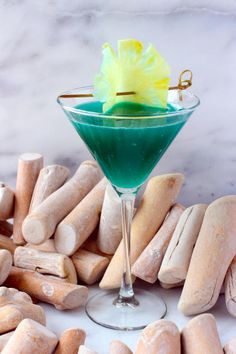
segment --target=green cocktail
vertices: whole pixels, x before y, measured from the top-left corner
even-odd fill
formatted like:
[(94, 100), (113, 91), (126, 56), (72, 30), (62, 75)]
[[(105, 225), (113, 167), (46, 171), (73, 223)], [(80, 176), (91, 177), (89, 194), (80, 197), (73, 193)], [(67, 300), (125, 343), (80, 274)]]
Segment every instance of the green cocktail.
[[(87, 146), (94, 157), (98, 162), (106, 176), (116, 189), (135, 189), (144, 183), (150, 173), (180, 130), (186, 121), (188, 114), (181, 114), (181, 109), (180, 107), (169, 104), (165, 110), (161, 110), (156, 108), (134, 103), (119, 103), (111, 110), (106, 113), (106, 117), (99, 117), (94, 123), (94, 116), (89, 116), (89, 112), (98, 113), (102, 114), (102, 103), (98, 102), (91, 102), (78, 105), (75, 108), (79, 110), (87, 111), (88, 113), (85, 120), (82, 113), (80, 119), (77, 113), (70, 113), (70, 119), (76, 130)], [(164, 114), (172, 113), (180, 111), (179, 119), (174, 120)], [(109, 115), (116, 116), (121, 116), (115, 120), (107, 118)], [(162, 114), (163, 118), (156, 118), (156, 114)], [(141, 118), (148, 115), (148, 118)]]
[[(166, 108), (156, 108), (137, 103), (124, 102), (115, 104), (109, 111), (102, 113), (102, 104), (93, 97), (86, 97), (87, 93), (92, 91), (92, 87), (67, 92), (66, 98), (59, 98), (58, 101), (78, 133), (100, 166), (104, 173), (121, 197), (125, 264), (119, 295), (114, 301), (115, 291), (107, 292), (101, 291), (89, 300), (86, 306), (86, 311), (89, 317), (98, 324), (111, 328), (129, 330), (140, 329), (156, 319), (162, 317), (166, 311), (166, 307), (162, 299), (145, 289), (136, 290), (137, 300), (133, 290), (130, 263), (130, 232), (135, 196), (139, 188), (145, 181), (152, 170), (199, 103), (198, 98), (190, 93), (184, 92), (180, 95), (178, 90), (170, 92), (168, 96), (168, 104)], [(82, 104), (78, 95), (82, 94), (84, 98)], [(148, 311), (153, 307), (156, 311)]]

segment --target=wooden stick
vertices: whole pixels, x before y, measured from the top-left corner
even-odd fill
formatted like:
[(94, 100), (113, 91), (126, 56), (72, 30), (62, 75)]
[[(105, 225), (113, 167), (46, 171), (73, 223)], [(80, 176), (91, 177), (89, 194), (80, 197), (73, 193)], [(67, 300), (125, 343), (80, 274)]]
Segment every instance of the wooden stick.
[(232, 316), (236, 317), (236, 258), (235, 256), (227, 272), (224, 284), (225, 286), (225, 298), (226, 306), (228, 311)]
[(43, 274), (47, 274), (56, 275), (56, 276), (66, 280), (70, 283), (77, 284), (77, 277), (75, 268), (70, 258), (64, 255), (56, 253), (46, 252), (41, 251), (30, 248), (22, 247), (17, 247), (14, 254), (14, 265), (17, 267), (33, 270)]
[(71, 211), (85, 196), (95, 185), (101, 179), (101, 172), (96, 162), (90, 161), (85, 161), (80, 166), (74, 176), (66, 183), (42, 202), (25, 220), (23, 224), (23, 234), (26, 241), (32, 244), (39, 244), (44, 242), (52, 236), (55, 231), (57, 224), (67, 215), (71, 212)]
[(180, 343), (180, 334), (178, 329), (174, 323), (170, 321), (164, 320), (159, 320), (152, 323), (147, 326), (143, 331), (141, 337), (138, 342), (137, 347), (135, 354), (153, 354), (157, 353), (174, 354), (181, 354)]
[(176, 226), (179, 219), (184, 210), (183, 206), (179, 204), (175, 204), (171, 209), (169, 213), (164, 221), (162, 225), (154, 237), (135, 262), (132, 268), (132, 274), (136, 276), (141, 279), (150, 283), (155, 283), (157, 279), (158, 273), (162, 263), (163, 258)]
[(108, 182), (106, 178), (103, 178), (90, 192), (77, 206), (58, 226), (56, 230), (54, 238), (55, 242), (55, 246), (58, 252), (69, 256), (75, 253), (78, 249), (92, 233), (95, 229), (99, 221), (100, 215), (101, 210), (103, 202), (105, 190)]
[(9, 340), (3, 350), (1, 354), (20, 354), (18, 353), (27, 354), (52, 354), (57, 344), (58, 340), (55, 334), (40, 324), (30, 319), (24, 319), (18, 326), (14, 333)]
[(10, 253), (14, 254), (15, 248), (16, 250), (16, 246), (13, 241), (13, 240), (6, 236), (2, 235), (0, 235), (0, 249), (5, 249), (9, 251)]
[(37, 182), (34, 189), (33, 195), (31, 201), (29, 212), (32, 212), (39, 205), (50, 195), (54, 192), (64, 184), (69, 175), (69, 171), (66, 167), (59, 165), (50, 165), (52, 166), (47, 166), (42, 169), (41, 170), (38, 177)]
[[(148, 183), (140, 204), (133, 220), (131, 231), (131, 267), (142, 252), (152, 239), (161, 225), (167, 214), (170, 208), (174, 203), (182, 185), (184, 178), (182, 174), (171, 174), (167, 175), (164, 175), (151, 178)], [(100, 284), (100, 287), (105, 289), (118, 288), (121, 282), (123, 271), (123, 242), (122, 240), (108, 267)]]
[(66, 330), (61, 334), (61, 336), (58, 345), (54, 354), (78, 354), (78, 351), (81, 345), (83, 345), (85, 341), (86, 334), (84, 330), (77, 328), (71, 328)]
[(216, 303), (228, 268), (236, 253), (236, 217), (236, 196), (225, 196), (215, 201), (207, 208), (201, 229), (192, 256), (188, 272), (180, 299), (178, 307), (180, 311), (187, 315), (197, 314), (208, 310)]
[(24, 247), (33, 249), (45, 252), (48, 252), (57, 253), (57, 251), (55, 247), (54, 239), (50, 238), (52, 239), (49, 239), (43, 243), (38, 245), (31, 244), (29, 243), (24, 246)]
[(7, 333), (6, 333), (2, 335), (0, 335), (0, 353), (2, 352), (3, 348), (4, 348), (11, 337), (13, 335), (14, 331), (12, 331)]
[(13, 229), (13, 237), (14, 243), (21, 245), (25, 243), (22, 233), (22, 224), (24, 220), (28, 213), (30, 205), (32, 194), (40, 171), (43, 166), (43, 157), (39, 154), (32, 153), (28, 153), (20, 156), (18, 162), (17, 183), (16, 181), (15, 200), (14, 220)]
[(110, 344), (109, 350), (109, 354), (132, 354), (132, 352), (125, 344), (118, 340), (113, 340)]
[(224, 347), (224, 353), (227, 354), (236, 354), (236, 338), (233, 338), (229, 341), (228, 341)]
[(31, 298), (26, 294), (20, 292), (15, 289), (8, 289), (5, 287), (0, 287), (0, 334), (5, 333), (12, 330), (16, 328), (19, 323), (25, 318), (30, 318), (35, 320), (44, 325), (46, 320), (45, 317), (44, 309), (37, 305), (33, 305)]
[(104, 273), (109, 263), (109, 261), (107, 258), (85, 250), (80, 249), (72, 256), (72, 260), (76, 269), (77, 273), (79, 279), (86, 283), (90, 285), (95, 283), (100, 280)]
[(0, 234), (4, 235), (5, 236), (11, 237), (13, 234), (13, 226), (10, 222), (4, 221), (0, 221)]
[(6, 283), (7, 286), (10, 286), (18, 289), (24, 291), (35, 298), (48, 303), (53, 304), (56, 308), (60, 310), (71, 309), (76, 308), (86, 303), (88, 295), (88, 289), (84, 286), (82, 286), (60, 281), (47, 276), (42, 275), (37, 272), (14, 267), (12, 269)]
[(106, 189), (103, 205), (102, 208), (97, 240), (98, 248), (103, 252), (109, 254), (114, 254), (122, 238), (121, 210), (121, 204), (120, 199), (115, 191), (109, 183)]
[(214, 316), (210, 314), (202, 314), (190, 320), (183, 330), (182, 333), (182, 349), (184, 354), (223, 354), (223, 352), (218, 333)]
[(7, 185), (3, 182), (0, 182), (0, 220), (6, 220), (12, 217), (13, 216), (14, 208), (14, 191)]
[(92, 350), (88, 348), (83, 345), (81, 345), (79, 349), (78, 354), (99, 354), (93, 350)]
[(3, 249), (0, 249), (0, 285), (4, 284), (3, 283), (7, 278), (10, 272), (12, 265), (13, 260), (12, 257), (11, 253), (7, 250)]
[(169, 284), (175, 284), (185, 280), (189, 266), (193, 250), (202, 225), (203, 220), (207, 206), (206, 204), (196, 204), (186, 209), (183, 213), (179, 220), (172, 238), (171, 239), (166, 252), (158, 275), (158, 279), (162, 282)]

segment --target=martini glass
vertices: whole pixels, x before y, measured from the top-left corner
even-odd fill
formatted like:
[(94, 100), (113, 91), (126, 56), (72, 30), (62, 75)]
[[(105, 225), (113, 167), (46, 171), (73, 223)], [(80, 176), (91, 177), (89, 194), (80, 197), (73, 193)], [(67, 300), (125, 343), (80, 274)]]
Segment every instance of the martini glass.
[(102, 291), (90, 298), (86, 306), (86, 313), (93, 321), (105, 327), (122, 330), (133, 330), (142, 329), (151, 322), (165, 316), (166, 312), (166, 306), (163, 300), (156, 293), (141, 289), (133, 289), (133, 281), (131, 273), (130, 254), (130, 233), (136, 193), (147, 178), (168, 147), (199, 104), (199, 99), (194, 95), (188, 92), (181, 92), (177, 90), (169, 91), (167, 109), (149, 108), (136, 104), (118, 104), (114, 110), (108, 114), (102, 113), (102, 104), (93, 97), (76, 98), (77, 93), (85, 96), (93, 91), (93, 87), (84, 87), (65, 92), (71, 97), (64, 98), (59, 96), (58, 101), (67, 116), (112, 185), (121, 199), (124, 267), (120, 291)]

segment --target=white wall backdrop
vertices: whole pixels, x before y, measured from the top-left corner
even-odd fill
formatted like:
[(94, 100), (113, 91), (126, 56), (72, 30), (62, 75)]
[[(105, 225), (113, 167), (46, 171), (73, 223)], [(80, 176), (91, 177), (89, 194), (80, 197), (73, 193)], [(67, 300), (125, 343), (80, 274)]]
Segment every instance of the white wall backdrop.
[(61, 162), (74, 169), (89, 154), (56, 103), (56, 96), (64, 90), (92, 83), (101, 61), (101, 46), (106, 40), (115, 45), (117, 39), (131, 37), (139, 39), (146, 43), (153, 42), (172, 67), (173, 83), (177, 78), (181, 69), (190, 68), (194, 74), (194, 84), (192, 90), (201, 98), (201, 106), (179, 135), (156, 168), (155, 173), (177, 171), (184, 172), (186, 176), (186, 185), (179, 199), (185, 203), (208, 202), (223, 194), (236, 194), (236, 5), (235, 1), (180, 0), (162, 1), (151, 0), (147, 1), (122, 0), (112, 1), (79, 1), (1, 0), (0, 5), (0, 179), (14, 183), (18, 155), (23, 152), (32, 151), (43, 153), (47, 163)]

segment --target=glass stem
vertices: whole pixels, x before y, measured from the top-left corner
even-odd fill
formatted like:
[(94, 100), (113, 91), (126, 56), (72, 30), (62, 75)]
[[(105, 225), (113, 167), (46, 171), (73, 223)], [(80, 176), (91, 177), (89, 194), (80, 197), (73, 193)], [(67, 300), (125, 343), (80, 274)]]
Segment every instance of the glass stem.
[(131, 268), (130, 253), (130, 237), (132, 221), (134, 210), (135, 194), (129, 193), (124, 193), (120, 195), (121, 200), (122, 222), (122, 233), (123, 237), (124, 257), (123, 255), (124, 262), (122, 280), (118, 298), (115, 300), (115, 304), (119, 306), (120, 305), (125, 306), (123, 305), (136, 306), (138, 305), (138, 301), (134, 298), (134, 294), (132, 282)]

